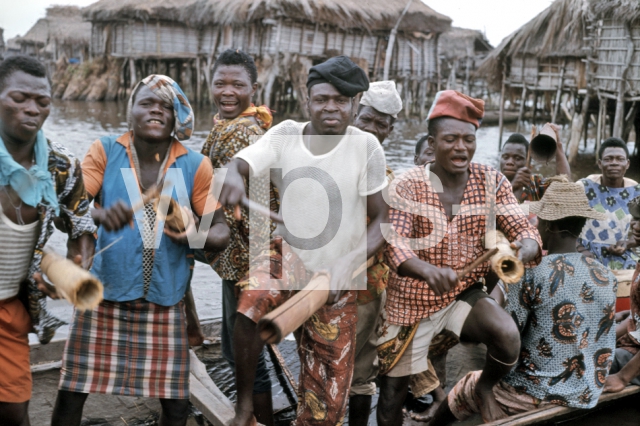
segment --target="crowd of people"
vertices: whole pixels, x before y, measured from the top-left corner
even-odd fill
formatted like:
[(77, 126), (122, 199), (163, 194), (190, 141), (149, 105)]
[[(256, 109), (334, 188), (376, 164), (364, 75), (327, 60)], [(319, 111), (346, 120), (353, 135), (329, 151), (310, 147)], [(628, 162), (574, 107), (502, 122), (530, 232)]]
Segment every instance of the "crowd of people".
[[(609, 138), (599, 146), (597, 163), (602, 173), (573, 182), (557, 125), (556, 176), (535, 175), (529, 168), (530, 142), (522, 134), (512, 134), (501, 149), (499, 169), (473, 162), (485, 102), (448, 89), (437, 94), (427, 115), (427, 134), (416, 141), (413, 169), (399, 175), (386, 164), (384, 146), (404, 105), (393, 81), (370, 82), (367, 73), (345, 56), (333, 57), (310, 68), (307, 81), (309, 122), (286, 120), (274, 126), (271, 109), (251, 103), (259, 81), (253, 57), (239, 50), (226, 50), (217, 58), (212, 73), (212, 98), (217, 109), (212, 128), (199, 153), (182, 144), (193, 135), (194, 112), (178, 84), (165, 75), (148, 75), (132, 89), (127, 112), (129, 131), (95, 140), (81, 162), (56, 141), (49, 141), (41, 128), (51, 110), (51, 92), (45, 67), (35, 59), (17, 55), (0, 63), (0, 338), (0, 424), (29, 426), (28, 406), (32, 390), (27, 333), (33, 332), (46, 344), (62, 323), (47, 312), (46, 297), (60, 297), (40, 269), (45, 244), (56, 228), (68, 234), (67, 257), (99, 278), (104, 285), (104, 300), (94, 310), (75, 309), (64, 352), (52, 425), (80, 425), (86, 397), (92, 393), (159, 398), (162, 408), (160, 426), (186, 425), (189, 408), (189, 347), (202, 343), (190, 289), (195, 260), (209, 264), (222, 279), (222, 354), (236, 377), (237, 401), (232, 425), (274, 424), (271, 385), (258, 322), (310, 282), (324, 277), (331, 285), (327, 301), (295, 333), (300, 359), (297, 415), (293, 425), (341, 425), (348, 413), (349, 425), (368, 425), (373, 395), (378, 394), (377, 425), (401, 425), (408, 391), (416, 398), (431, 394), (433, 403), (413, 419), (440, 426), (478, 414), (487, 422), (550, 405), (594, 408), (602, 392), (619, 392), (630, 383), (640, 384), (640, 296), (637, 246), (640, 242), (640, 185), (625, 176), (630, 164), (628, 146), (619, 138)], [(468, 267), (490, 249), (485, 237), (494, 229), (503, 232), (526, 271), (517, 284), (502, 283), (487, 261)], [(468, 373), (450, 389), (446, 389), (446, 355), (459, 342), (484, 344), (487, 348), (484, 369)], [(153, 192), (174, 198), (181, 206), (185, 229), (167, 228)], [(631, 311), (616, 311), (617, 279), (612, 271), (636, 269), (630, 290)]]

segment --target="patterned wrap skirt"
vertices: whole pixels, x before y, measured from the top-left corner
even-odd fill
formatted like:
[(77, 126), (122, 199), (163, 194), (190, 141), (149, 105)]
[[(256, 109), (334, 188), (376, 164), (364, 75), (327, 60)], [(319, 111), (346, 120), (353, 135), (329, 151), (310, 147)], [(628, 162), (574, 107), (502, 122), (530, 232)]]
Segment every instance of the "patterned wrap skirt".
[(183, 301), (171, 307), (160, 306), (142, 299), (125, 302), (103, 301), (95, 310), (75, 311), (63, 357), (59, 390), (86, 393), (98, 393), (166, 399), (189, 399), (189, 376), (190, 370), (188, 341)]

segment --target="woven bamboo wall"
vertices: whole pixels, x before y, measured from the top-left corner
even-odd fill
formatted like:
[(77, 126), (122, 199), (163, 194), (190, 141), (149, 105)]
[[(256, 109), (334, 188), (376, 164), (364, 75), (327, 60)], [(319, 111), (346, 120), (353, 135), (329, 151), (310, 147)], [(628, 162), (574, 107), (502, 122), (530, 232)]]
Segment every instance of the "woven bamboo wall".
[[(230, 26), (221, 27), (212, 26), (199, 30), (171, 22), (153, 22), (131, 21), (132, 22), (94, 23), (92, 31), (92, 51), (94, 55), (104, 54), (106, 48), (112, 57), (194, 58), (199, 55), (210, 55), (215, 56), (225, 49), (233, 47), (242, 49), (253, 55), (284, 53), (297, 54), (320, 59), (332, 54), (340, 54), (360, 59), (367, 64), (372, 75), (381, 77), (384, 61), (382, 55), (386, 46), (387, 33), (371, 34), (360, 31), (347, 32), (340, 29), (289, 21), (273, 22), (260, 25)], [(422, 80), (435, 78), (437, 72), (437, 44), (434, 37), (410, 37), (399, 33), (394, 49), (390, 72), (392, 77)]]
[(512, 87), (522, 87), (523, 82), (530, 88), (538, 90), (549, 91), (556, 91), (560, 84), (560, 79), (562, 75), (562, 68), (564, 63), (565, 70), (563, 78), (563, 88), (567, 89), (582, 88), (586, 86), (585, 66), (579, 58), (571, 57), (547, 57), (539, 58), (533, 55), (517, 55), (511, 58), (511, 65), (508, 80)]
[[(595, 40), (595, 64), (594, 82), (597, 89), (610, 92), (619, 92), (619, 83), (625, 64), (627, 52), (627, 42), (626, 31), (623, 23), (605, 19), (598, 28)], [(640, 21), (636, 21), (631, 26), (631, 36), (634, 46), (634, 51), (630, 67), (626, 76), (626, 95), (635, 96), (640, 94)]]

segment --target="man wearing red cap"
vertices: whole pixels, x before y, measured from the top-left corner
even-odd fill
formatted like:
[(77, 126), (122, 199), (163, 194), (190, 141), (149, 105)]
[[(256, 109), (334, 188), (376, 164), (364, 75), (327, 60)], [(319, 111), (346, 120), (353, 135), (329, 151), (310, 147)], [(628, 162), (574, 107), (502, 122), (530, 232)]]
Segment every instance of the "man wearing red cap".
[(485, 366), (475, 391), (485, 420), (494, 420), (504, 416), (493, 395), (492, 388), (516, 364), (520, 343), (518, 329), (508, 314), (483, 291), (483, 281), (490, 268), (486, 261), (458, 279), (459, 274), (486, 251), (484, 241), (487, 225), (492, 228), (494, 224), (505, 234), (520, 258), (530, 267), (539, 261), (541, 243), (537, 230), (530, 225), (519, 206), (508, 181), (503, 175), (491, 167), (471, 162), (476, 149), (476, 133), (484, 113), (484, 102), (449, 90), (438, 93), (428, 116), (429, 145), (434, 149), (435, 162), (426, 167), (416, 167), (394, 181), (390, 187), (390, 221), (392, 226), (387, 255), (391, 269), (387, 290), (386, 316), (383, 334), (378, 343), (381, 374), (381, 391), (377, 414), (379, 425), (394, 425), (400, 420), (410, 375), (427, 370), (428, 349), (433, 337), (445, 329), (463, 341), (484, 343), (488, 348)]

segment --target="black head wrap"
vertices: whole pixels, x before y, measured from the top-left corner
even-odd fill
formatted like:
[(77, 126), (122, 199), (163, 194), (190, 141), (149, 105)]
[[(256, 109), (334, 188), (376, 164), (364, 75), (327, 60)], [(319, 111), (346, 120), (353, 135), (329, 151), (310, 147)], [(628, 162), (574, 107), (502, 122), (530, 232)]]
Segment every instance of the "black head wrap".
[(349, 97), (353, 97), (359, 93), (369, 90), (369, 81), (365, 72), (346, 56), (338, 56), (330, 58), (326, 61), (311, 68), (308, 75), (307, 84), (308, 89), (317, 84), (324, 83), (328, 83), (332, 85), (342, 94)]

